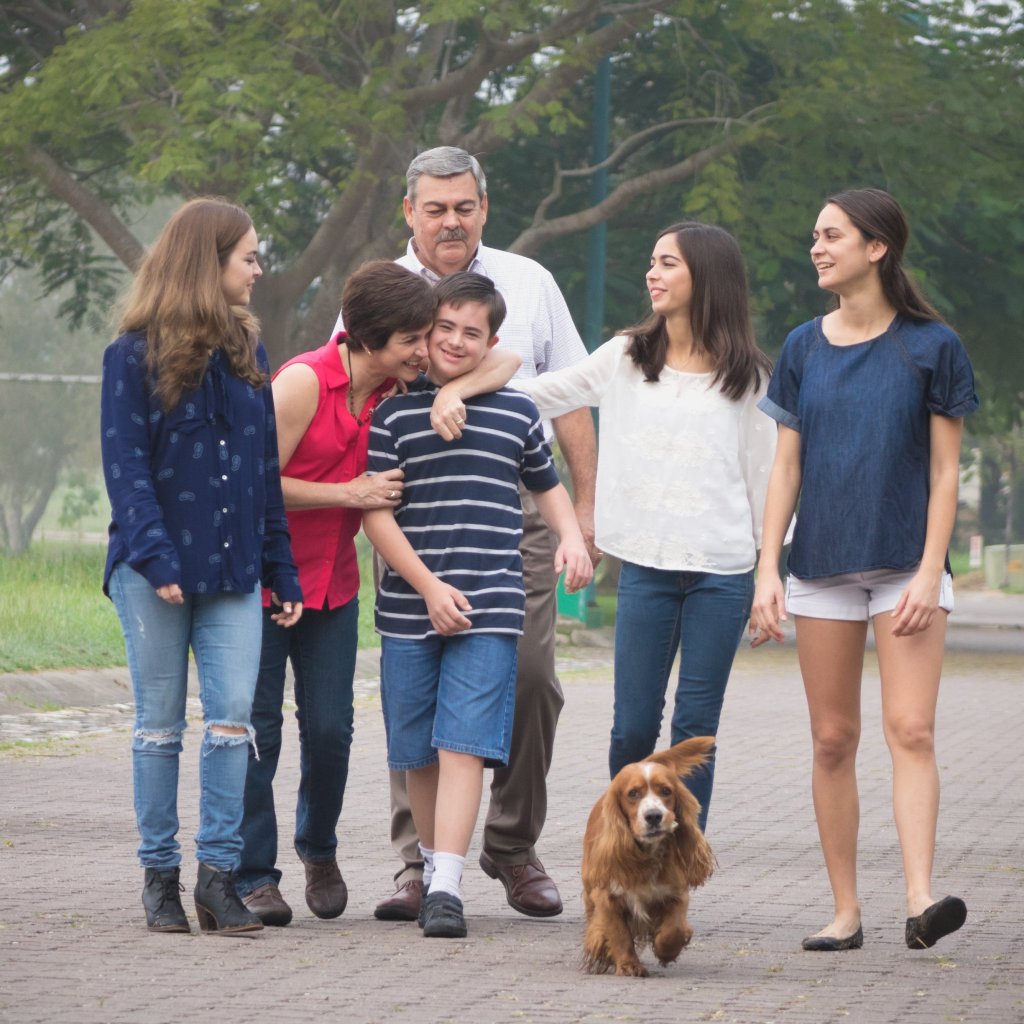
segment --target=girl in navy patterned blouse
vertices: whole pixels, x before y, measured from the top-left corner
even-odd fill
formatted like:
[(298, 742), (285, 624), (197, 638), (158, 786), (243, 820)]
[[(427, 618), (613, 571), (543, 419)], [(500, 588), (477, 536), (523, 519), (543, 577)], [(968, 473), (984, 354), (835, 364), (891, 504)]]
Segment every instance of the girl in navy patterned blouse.
[(260, 582), (273, 590), (278, 626), (292, 626), (301, 616), (302, 598), (284, 516), (266, 352), (257, 338), (258, 323), (247, 307), (258, 276), (257, 236), (247, 212), (220, 199), (196, 199), (175, 213), (141, 264), (121, 317), (121, 334), (105, 351), (101, 412), (103, 464), (112, 511), (104, 589), (113, 600), (123, 628), (137, 709), (133, 741), (133, 775), (141, 863), (145, 870), (143, 899), (149, 930), (185, 932), (191, 930), (180, 900), (177, 795), (178, 764), (185, 727), (188, 656), (190, 647), (197, 665), (204, 718), (201, 758), (196, 909), (202, 931), (241, 932), (263, 927), (236, 896), (233, 877), (242, 847), (239, 833), (248, 746), (253, 740), (250, 713), (259, 660), (262, 623)]

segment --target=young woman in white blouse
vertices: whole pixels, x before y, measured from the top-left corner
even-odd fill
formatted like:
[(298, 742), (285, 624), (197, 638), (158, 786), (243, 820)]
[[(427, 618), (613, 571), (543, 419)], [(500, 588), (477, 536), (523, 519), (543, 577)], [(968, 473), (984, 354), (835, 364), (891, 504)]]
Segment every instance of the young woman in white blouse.
[[(667, 227), (657, 238), (646, 279), (653, 312), (645, 321), (620, 333), (577, 365), (512, 384), (530, 394), (544, 416), (557, 416), (584, 405), (600, 408), (596, 519), (597, 547), (621, 560), (615, 645), (615, 700), (609, 759), (610, 774), (651, 754), (658, 742), (670, 672), (677, 652), (681, 658), (671, 729), (672, 744), (694, 736), (716, 734), (731, 666), (750, 611), (764, 497), (775, 448), (775, 424), (756, 407), (767, 386), (772, 364), (756, 345), (749, 315), (745, 270), (739, 247), (728, 231), (690, 221)], [(714, 774), (714, 760), (686, 782), (701, 805), (701, 828), (705, 827)]]

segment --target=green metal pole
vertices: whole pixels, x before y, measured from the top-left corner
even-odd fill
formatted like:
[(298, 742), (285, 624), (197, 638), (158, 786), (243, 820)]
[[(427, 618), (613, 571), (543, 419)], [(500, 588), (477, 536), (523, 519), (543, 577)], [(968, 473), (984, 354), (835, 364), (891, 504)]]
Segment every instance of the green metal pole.
[[(607, 238), (607, 225), (603, 222), (589, 229), (588, 235), (585, 301), (585, 315), (583, 339), (589, 352), (597, 349), (604, 339), (604, 303)], [(611, 64), (606, 56), (599, 62), (595, 76), (592, 133), (592, 161), (596, 166), (608, 157), (609, 139)], [(592, 177), (591, 204), (596, 205), (606, 198), (608, 193), (608, 172), (603, 168)]]

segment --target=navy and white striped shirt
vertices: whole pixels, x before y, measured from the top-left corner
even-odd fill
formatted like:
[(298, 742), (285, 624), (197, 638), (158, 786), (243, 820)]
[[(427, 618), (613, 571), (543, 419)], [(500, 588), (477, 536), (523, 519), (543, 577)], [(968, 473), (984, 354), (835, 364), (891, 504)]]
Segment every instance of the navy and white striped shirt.
[[(520, 479), (530, 491), (545, 492), (559, 483), (535, 404), (525, 395), (507, 388), (466, 400), (468, 415), (461, 439), (446, 443), (430, 426), (430, 410), (438, 388), (428, 383), (404, 395), (394, 396), (378, 406), (371, 429), (368, 470), (374, 473), (396, 468), (404, 470), (404, 492), (394, 517), (408, 540), (433, 575), (461, 591), (472, 604), (470, 632), (522, 634), (525, 601), (519, 544), (522, 536), (522, 512), (519, 496)], [(381, 635), (412, 639), (435, 636), (423, 598), (399, 575), (389, 568), (381, 581), (375, 610), (376, 628)]]

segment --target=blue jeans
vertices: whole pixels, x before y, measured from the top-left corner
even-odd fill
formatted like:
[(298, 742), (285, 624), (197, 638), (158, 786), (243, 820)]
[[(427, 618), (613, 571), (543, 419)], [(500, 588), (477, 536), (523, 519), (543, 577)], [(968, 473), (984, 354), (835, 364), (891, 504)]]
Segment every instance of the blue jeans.
[[(136, 708), (132, 745), (135, 810), (141, 841), (138, 851), (142, 867), (165, 870), (179, 865), (177, 794), (182, 737), (187, 725), (185, 717), (189, 647), (193, 652), (199, 675), (204, 724), (200, 755), (200, 823), (195, 837), (197, 858), (215, 870), (235, 870), (243, 844), (239, 835), (247, 758), (253, 735), (250, 714), (258, 667), (261, 630), (261, 600), (258, 588), (251, 593), (186, 594), (182, 605), (171, 605), (160, 598), (144, 577), (122, 562), (115, 567), (110, 582), (110, 593), (122, 624)], [(228, 735), (211, 731), (214, 726), (245, 728), (245, 734)]]
[[(669, 675), (677, 650), (682, 654), (671, 726), (672, 745), (694, 736), (717, 735), (725, 691), (734, 657), (750, 614), (753, 591), (753, 572), (731, 575), (653, 569), (623, 561), (619, 580), (615, 646), (615, 696), (609, 763), (612, 778), (624, 765), (644, 759), (654, 751), (660, 732)], [(701, 806), (700, 826), (705, 829), (714, 776), (714, 752), (710, 761), (685, 781)]]
[(241, 835), (244, 843), (237, 888), (243, 895), (268, 882), (279, 883), (282, 873), (277, 867), (278, 832), (273, 787), (282, 744), (283, 704), (287, 660), (292, 661), (300, 753), (300, 772), (296, 810), (294, 846), (301, 859), (312, 862), (330, 861), (336, 858), (337, 840), (336, 829), (342, 811), (353, 733), (353, 689), (358, 633), (358, 597), (335, 609), (305, 609), (299, 622), (288, 630), (272, 623), (270, 609), (264, 611), (263, 643), (252, 718), (256, 734), (256, 752), (250, 752), (246, 781)]
[(469, 632), (447, 637), (433, 636), (417, 640), (382, 636), (381, 671), (381, 692), (387, 739), (389, 769), (396, 771), (413, 771), (438, 761), (438, 748), (481, 757), (488, 767), (507, 764), (514, 718), (518, 635)]

